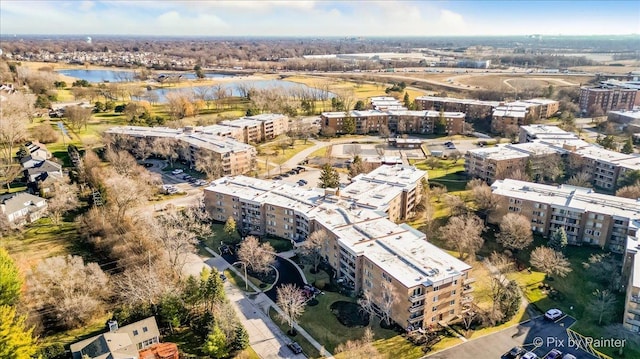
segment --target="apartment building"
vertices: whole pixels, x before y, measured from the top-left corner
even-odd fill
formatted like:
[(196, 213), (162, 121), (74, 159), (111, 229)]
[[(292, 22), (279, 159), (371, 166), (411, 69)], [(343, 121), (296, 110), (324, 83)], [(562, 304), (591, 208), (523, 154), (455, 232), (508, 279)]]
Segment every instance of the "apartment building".
[(591, 189), (566, 185), (556, 186), (546, 185), (509, 179), (495, 181), (491, 187), (493, 192), (501, 199), (500, 208), (507, 212), (521, 214), (531, 219), (532, 230), (545, 236), (550, 236), (558, 227), (564, 227), (570, 244), (577, 245), (590, 245), (608, 249), (613, 252), (620, 253), (624, 252), (627, 238), (630, 232), (634, 232), (632, 225), (633, 220), (640, 220), (640, 201), (596, 193)]
[(420, 110), (427, 110), (451, 112), (459, 112), (464, 113), (467, 120), (486, 119), (491, 117), (494, 109), (500, 105), (500, 102), (494, 101), (485, 101), (470, 99), (462, 99), (446, 97), (426, 96), (416, 97), (415, 102)]
[[(236, 175), (246, 173), (252, 170), (255, 160), (256, 152), (253, 146), (240, 142), (228, 137), (222, 137), (205, 133), (199, 128), (195, 128), (173, 129), (161, 127), (151, 127), (125, 126), (123, 127), (116, 127), (106, 130), (104, 135), (111, 136), (120, 136), (140, 139), (144, 139), (150, 142), (162, 138), (169, 139), (175, 142), (176, 149), (181, 159), (189, 161), (193, 167), (193, 165), (197, 156), (202, 153), (207, 153), (211, 154), (220, 161), (223, 175)], [(135, 147), (135, 142), (131, 142), (130, 145)]]
[(624, 85), (616, 86), (607, 86), (601, 85), (597, 87), (581, 87), (580, 91), (579, 106), (582, 113), (591, 115), (595, 110), (602, 110), (604, 115), (607, 111), (631, 110), (636, 106), (640, 106), (640, 96), (636, 87), (628, 88)]
[(262, 127), (262, 122), (250, 119), (244, 118), (234, 120), (226, 120), (221, 122), (220, 124), (226, 126), (238, 128), (242, 130), (244, 143), (257, 143), (261, 142), (263, 138)]
[(273, 139), (278, 136), (286, 133), (289, 129), (289, 120), (287, 116), (280, 114), (261, 114), (253, 116), (247, 117), (248, 119), (261, 122), (261, 128), (260, 126), (261, 136), (261, 141), (265, 141)]
[(465, 155), (465, 170), (469, 176), (480, 178), (490, 183), (495, 180), (505, 178), (503, 170), (511, 171), (519, 168), (524, 173), (534, 171), (530, 174), (534, 179), (537, 173), (535, 168), (527, 168), (527, 165), (534, 164), (543, 171), (546, 165), (558, 162), (550, 156), (559, 156), (564, 162), (564, 168), (573, 167), (574, 172), (582, 172), (592, 175), (590, 179), (593, 185), (603, 190), (614, 191), (618, 180), (626, 171), (640, 170), (640, 156), (635, 154), (624, 154), (608, 150), (596, 145), (577, 139), (536, 139), (526, 143), (501, 145), (491, 148), (471, 149)]
[(409, 218), (423, 194), (423, 184), (427, 179), (427, 172), (418, 170), (414, 167), (404, 166), (381, 166), (366, 174), (360, 174), (352, 179), (352, 183), (341, 190), (342, 196), (350, 198), (360, 207), (383, 212), (389, 220), (396, 222)]
[(560, 149), (537, 142), (531, 142), (516, 145), (512, 144), (500, 145), (492, 147), (470, 150), (465, 155), (465, 170), (469, 176), (480, 178), (490, 183), (496, 180), (509, 177), (514, 171), (518, 170), (534, 178), (541, 178), (545, 176), (547, 172), (546, 166), (550, 163), (553, 157), (561, 158), (565, 151)]
[(640, 133), (640, 107), (634, 107), (634, 109), (630, 111), (623, 110), (619, 111), (609, 111), (607, 114), (607, 120), (618, 123), (625, 127), (627, 131), (634, 133)]
[(215, 125), (205, 126), (199, 129), (203, 134), (212, 135), (226, 138), (230, 138), (240, 142), (244, 142), (244, 132), (242, 128), (217, 124)]
[(627, 279), (625, 302), (625, 309), (623, 317), (623, 326), (628, 330), (635, 333), (640, 333), (640, 256), (638, 252), (640, 249), (640, 221), (633, 221), (630, 226), (626, 244), (626, 252), (623, 261), (623, 277)]
[(492, 114), (491, 129), (493, 133), (503, 133), (509, 129), (509, 127), (517, 127), (529, 124), (540, 119), (541, 105), (536, 103), (518, 101), (499, 105), (495, 108)]
[(556, 126), (545, 125), (539, 124), (533, 124), (535, 125), (520, 126), (519, 131), (519, 142), (522, 143), (531, 142), (535, 140), (575, 140), (579, 138), (573, 133), (565, 131)]
[(408, 110), (404, 107), (404, 103), (390, 96), (381, 96), (377, 97), (371, 97), (370, 102), (371, 107), (375, 110), (383, 111), (394, 110)]
[(388, 126), (389, 130), (396, 133), (414, 133), (427, 134), (434, 133), (436, 129), (436, 123), (442, 115), (444, 120), (443, 129), (449, 135), (459, 134), (463, 133), (465, 113), (455, 112), (446, 112), (442, 113), (435, 111), (428, 111), (390, 110), (386, 111), (372, 110), (366, 111), (351, 111), (349, 115), (345, 112), (326, 112), (321, 114), (321, 126), (323, 129), (328, 127), (333, 129), (339, 134), (344, 132), (343, 124), (346, 118), (349, 117), (353, 119), (355, 123), (355, 133), (360, 134), (376, 133), (380, 131), (380, 128)]
[[(389, 282), (397, 297), (391, 312), (392, 320), (409, 329), (426, 328), (441, 321), (450, 321), (471, 308), (473, 279), (468, 277), (471, 267), (427, 242), (424, 234), (405, 224), (398, 225), (389, 219), (383, 210), (392, 206), (384, 204), (384, 200), (397, 201), (396, 197), (375, 198), (380, 202), (373, 203), (358, 197), (363, 189), (354, 187), (339, 190), (303, 189), (290, 184), (239, 176), (218, 179), (209, 187), (205, 189), (205, 205), (215, 220), (223, 221), (231, 215), (249, 233), (260, 235), (269, 234), (299, 242), (303, 242), (311, 231), (326, 230), (327, 237), (322, 249), (324, 258), (337, 273), (338, 281), (356, 293), (370, 292), (377, 308), (382, 307), (382, 282)], [(399, 171), (415, 171), (413, 175), (398, 182), (413, 182), (416, 192), (423, 177), (418, 174), (423, 171), (404, 168)], [(368, 179), (356, 177), (354, 183), (378, 180), (391, 165), (368, 174)], [(403, 188), (401, 193), (406, 193), (408, 198), (412, 197), (411, 190)], [(388, 188), (381, 184), (380, 190)]]
[(559, 101), (543, 98), (533, 98), (535, 99), (525, 100), (521, 102), (531, 103), (540, 106), (539, 111), (539, 118), (549, 118), (555, 115), (559, 110)]

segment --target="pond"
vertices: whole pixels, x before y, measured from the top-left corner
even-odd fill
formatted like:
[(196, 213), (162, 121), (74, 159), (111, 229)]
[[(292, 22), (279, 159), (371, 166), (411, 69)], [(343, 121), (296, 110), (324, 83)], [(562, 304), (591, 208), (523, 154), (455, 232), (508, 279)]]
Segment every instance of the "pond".
[[(91, 70), (79, 69), (68, 69), (57, 71), (61, 74), (94, 83), (109, 82), (128, 82), (135, 81), (135, 74), (133, 71), (123, 70), (99, 70), (95, 69)], [(195, 72), (184, 72), (178, 73), (172, 72), (168, 72), (165, 74), (181, 74), (183, 79), (196, 79)], [(205, 73), (206, 78), (218, 78), (233, 77), (233, 75), (222, 74), (218, 73)]]
[[(228, 96), (243, 96), (240, 88), (269, 89), (296, 90), (313, 93), (318, 98), (322, 97), (322, 90), (298, 83), (282, 80), (241, 80), (221, 83), (220, 85), (226, 90)], [(214, 99), (218, 85), (203, 85), (180, 88), (163, 88), (151, 90), (135, 100), (143, 100), (153, 98), (156, 102), (165, 103), (167, 94), (176, 92), (190, 94), (206, 94)], [(326, 94), (330, 98), (336, 96), (330, 92)]]

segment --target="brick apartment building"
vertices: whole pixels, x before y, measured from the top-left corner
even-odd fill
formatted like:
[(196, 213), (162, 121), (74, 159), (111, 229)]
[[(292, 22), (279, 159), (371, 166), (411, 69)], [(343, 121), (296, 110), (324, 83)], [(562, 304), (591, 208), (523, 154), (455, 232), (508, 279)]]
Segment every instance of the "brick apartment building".
[(205, 133), (199, 128), (174, 129), (162, 127), (151, 127), (126, 126), (112, 128), (105, 131), (105, 136), (119, 136), (138, 140), (128, 142), (133, 149), (138, 141), (147, 141), (153, 148), (153, 142), (159, 139), (167, 139), (175, 143), (176, 151), (183, 160), (189, 161), (193, 165), (199, 153), (210, 153), (221, 162), (223, 175), (237, 175), (250, 172), (254, 167), (256, 152), (254, 147), (228, 137), (222, 137)]
[(399, 298), (394, 302), (391, 316), (395, 322), (409, 329), (426, 328), (441, 321), (450, 321), (471, 308), (470, 266), (458, 260), (426, 241), (425, 235), (405, 224), (395, 224), (392, 218), (402, 218), (420, 198), (423, 179), (427, 174), (412, 167), (395, 166), (383, 166), (368, 174), (357, 176), (349, 186), (340, 190), (304, 189), (289, 184), (239, 176), (218, 179), (205, 190), (205, 206), (215, 220), (224, 221), (231, 215), (247, 233), (258, 235), (268, 234), (289, 239), (297, 243), (304, 241), (311, 231), (326, 230), (327, 237), (322, 248), (325, 261), (334, 269), (339, 281), (355, 293), (370, 292), (376, 306), (381, 307), (382, 282), (389, 282)]
[(431, 134), (436, 131), (436, 124), (442, 115), (444, 121), (443, 126), (443, 131), (449, 135), (459, 134), (463, 133), (465, 114), (456, 112), (446, 112), (442, 113), (435, 111), (430, 111), (390, 110), (386, 111), (372, 110), (365, 111), (352, 111), (348, 114), (345, 112), (326, 112), (321, 114), (321, 129), (331, 128), (338, 134), (345, 133), (344, 128), (345, 119), (349, 117), (355, 121), (355, 134), (361, 134), (378, 133), (382, 127), (387, 127), (391, 132), (398, 133)]
[(618, 152), (607, 150), (599, 146), (577, 139), (572, 139), (568, 133), (563, 134), (554, 128), (555, 134), (545, 134), (531, 126), (521, 128), (521, 140), (537, 136), (547, 137), (543, 139), (534, 139), (526, 143), (500, 145), (493, 147), (468, 150), (465, 156), (465, 170), (469, 176), (483, 179), (489, 183), (499, 179), (507, 178), (514, 170), (518, 169), (523, 173), (528, 172), (534, 178), (544, 173), (545, 167), (558, 162), (552, 156), (559, 157), (564, 164), (564, 168), (575, 167), (574, 171), (581, 171), (591, 175), (591, 183), (597, 188), (608, 191), (614, 191), (618, 180), (626, 171), (640, 170), (640, 157), (636, 154), (623, 154)]
[(426, 110), (452, 112), (459, 112), (464, 113), (467, 120), (486, 119), (490, 118), (495, 108), (500, 105), (500, 102), (494, 101), (485, 101), (470, 99), (462, 99), (446, 97), (426, 96), (419, 96), (421, 97), (416, 97), (415, 102), (420, 110)]
[(638, 95), (638, 88), (625, 86), (623, 82), (618, 85), (601, 85), (597, 87), (581, 87), (580, 92), (579, 103), (580, 111), (585, 114), (591, 115), (596, 109), (601, 109), (605, 115), (609, 111), (616, 110), (614, 111), (625, 110), (630, 111), (635, 107), (640, 105), (640, 95)]

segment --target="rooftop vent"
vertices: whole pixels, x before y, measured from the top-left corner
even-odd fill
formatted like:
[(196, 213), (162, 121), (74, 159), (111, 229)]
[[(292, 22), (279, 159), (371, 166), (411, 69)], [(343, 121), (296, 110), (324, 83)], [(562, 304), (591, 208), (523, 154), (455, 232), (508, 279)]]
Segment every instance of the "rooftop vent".
[(109, 321), (108, 322), (108, 327), (110, 332), (113, 333), (117, 331), (118, 329), (118, 322), (115, 320), (111, 320)]

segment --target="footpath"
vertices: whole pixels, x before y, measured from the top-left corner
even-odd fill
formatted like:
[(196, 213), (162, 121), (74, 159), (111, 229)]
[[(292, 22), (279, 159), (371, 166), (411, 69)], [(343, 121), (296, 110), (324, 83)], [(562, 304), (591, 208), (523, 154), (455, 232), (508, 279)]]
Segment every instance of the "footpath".
[[(280, 329), (269, 316), (269, 309), (273, 308), (281, 315), (281, 309), (257, 287), (249, 281), (249, 285), (255, 293), (249, 295), (227, 281), (224, 285), (226, 296), (234, 308), (240, 320), (247, 330), (250, 340), (250, 345), (260, 357), (266, 359), (284, 358), (301, 359), (307, 357), (302, 354), (294, 354), (287, 346), (292, 340), (284, 333)], [(203, 267), (215, 269), (220, 272), (227, 270), (234, 271), (240, 278), (244, 275), (214, 251), (209, 248), (204, 247), (212, 257), (205, 260), (194, 254), (188, 260), (185, 266), (185, 273), (192, 275), (198, 275)], [(306, 339), (322, 354), (329, 358), (334, 358), (314, 338), (299, 325), (295, 324), (296, 331)]]

